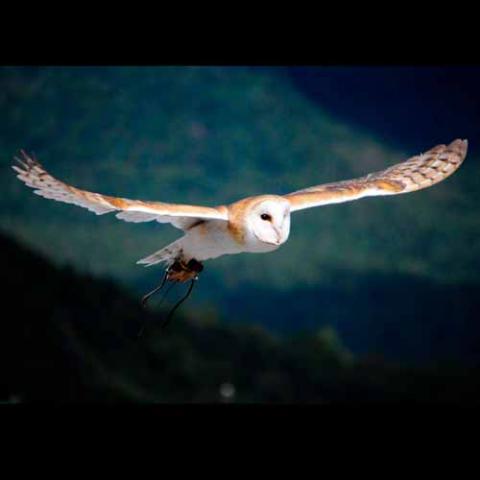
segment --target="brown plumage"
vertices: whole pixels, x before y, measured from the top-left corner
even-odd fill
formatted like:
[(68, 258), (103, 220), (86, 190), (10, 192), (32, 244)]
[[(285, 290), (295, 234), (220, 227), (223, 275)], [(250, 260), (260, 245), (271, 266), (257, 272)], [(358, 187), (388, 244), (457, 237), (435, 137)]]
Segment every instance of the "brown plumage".
[(286, 195), (292, 205), (292, 211), (317, 206), (348, 201), (368, 196), (408, 193), (429, 187), (445, 179), (457, 170), (462, 163), (466, 156), (468, 144), (466, 140), (456, 140), (448, 145), (439, 145), (420, 155), (415, 156), (406, 161), (381, 171), (369, 174), (360, 178), (315, 186)]

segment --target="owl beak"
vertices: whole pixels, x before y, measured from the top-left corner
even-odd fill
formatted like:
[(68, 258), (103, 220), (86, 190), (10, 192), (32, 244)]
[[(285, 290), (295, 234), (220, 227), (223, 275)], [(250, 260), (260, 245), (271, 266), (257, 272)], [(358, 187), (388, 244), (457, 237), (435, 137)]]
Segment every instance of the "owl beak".
[(273, 227), (275, 232), (277, 236), (277, 238), (276, 242), (273, 243), (276, 245), (280, 245), (281, 243), (282, 235), (280, 231), (275, 227)]
[(264, 243), (277, 246), (280, 245), (281, 242), (278, 240), (272, 242), (263, 240), (263, 244)]
[(276, 239), (272, 241), (269, 241), (263, 240), (263, 242), (268, 244), (277, 246), (281, 244), (281, 238), (282, 238), (280, 233), (274, 226), (274, 230), (276, 234)]

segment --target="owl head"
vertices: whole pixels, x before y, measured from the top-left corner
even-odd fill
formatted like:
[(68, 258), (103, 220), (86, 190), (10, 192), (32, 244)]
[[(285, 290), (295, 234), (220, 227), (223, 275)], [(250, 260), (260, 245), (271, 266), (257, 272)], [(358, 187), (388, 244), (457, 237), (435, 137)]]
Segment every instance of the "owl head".
[(284, 198), (275, 196), (265, 196), (251, 206), (250, 210), (246, 216), (247, 225), (247, 229), (253, 241), (262, 245), (268, 248), (272, 247), (277, 248), (287, 240), (290, 232), (290, 202)]

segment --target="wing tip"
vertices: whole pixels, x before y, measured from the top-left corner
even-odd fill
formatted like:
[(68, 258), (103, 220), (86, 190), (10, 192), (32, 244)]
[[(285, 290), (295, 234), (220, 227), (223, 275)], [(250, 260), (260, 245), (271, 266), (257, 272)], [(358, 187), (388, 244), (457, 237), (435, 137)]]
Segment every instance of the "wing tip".
[(468, 139), (463, 139), (457, 138), (449, 144), (447, 148), (454, 151), (459, 154), (462, 160), (465, 158), (468, 150), (468, 143), (469, 145)]
[[(39, 161), (36, 158), (34, 152), (30, 156), (24, 149), (20, 149), (18, 156), (14, 156), (14, 159), (18, 165), (22, 168), (24, 173), (30, 172), (34, 167), (38, 167), (43, 170), (43, 168)], [(14, 167), (20, 168), (16, 165), (12, 165), (12, 169)]]

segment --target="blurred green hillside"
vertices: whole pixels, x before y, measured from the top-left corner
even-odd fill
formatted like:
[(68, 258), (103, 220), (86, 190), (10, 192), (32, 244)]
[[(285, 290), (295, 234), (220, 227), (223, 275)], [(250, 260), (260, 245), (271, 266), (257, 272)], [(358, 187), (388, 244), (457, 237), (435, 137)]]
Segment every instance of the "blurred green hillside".
[[(180, 67), (106, 68), (31, 68), (5, 67), (0, 69), (0, 157), (2, 200), (0, 207), (0, 229), (42, 253), (58, 265), (71, 264), (81, 271), (114, 278), (139, 293), (151, 288), (161, 275), (161, 269), (145, 269), (134, 264), (136, 260), (156, 250), (182, 234), (174, 228), (157, 224), (127, 224), (107, 215), (98, 217), (76, 207), (38, 198), (17, 181), (10, 167), (12, 157), (21, 147), (33, 152), (53, 175), (84, 189), (131, 198), (211, 205), (231, 202), (248, 195), (263, 193), (285, 193), (311, 185), (358, 176), (385, 167), (420, 152), (395, 150), (369, 132), (356, 130), (330, 116), (298, 91), (281, 69)], [(407, 195), (372, 199), (294, 213), (290, 241), (276, 252), (266, 255), (227, 256), (207, 263), (192, 304), (216, 305), (218, 298), (246, 287), (252, 291), (265, 286), (286, 295), (303, 288), (311, 289), (336, 285), (343, 289), (367, 275), (407, 275), (442, 284), (479, 283), (480, 227), (476, 206), (480, 203), (480, 183), (475, 160), (475, 139), (470, 139), (470, 152), (464, 165), (453, 177), (433, 188)], [(436, 144), (450, 142), (453, 138), (425, 138), (425, 151)], [(281, 299), (267, 314), (271, 320), (282, 307)]]

